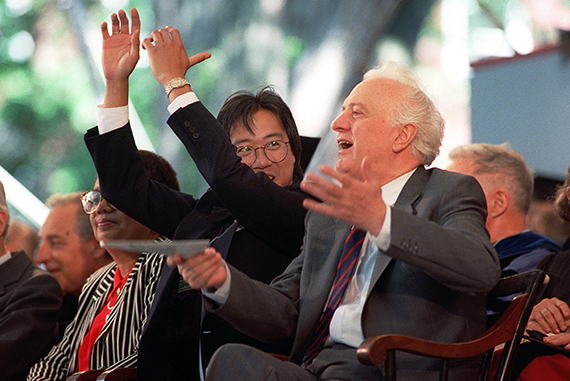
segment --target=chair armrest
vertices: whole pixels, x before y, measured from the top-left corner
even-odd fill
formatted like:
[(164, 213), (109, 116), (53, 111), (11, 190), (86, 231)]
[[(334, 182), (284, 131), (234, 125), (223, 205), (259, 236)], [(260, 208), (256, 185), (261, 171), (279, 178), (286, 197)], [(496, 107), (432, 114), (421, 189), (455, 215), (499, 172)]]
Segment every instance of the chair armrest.
[(484, 352), (512, 339), (518, 325), (519, 319), (524, 309), (528, 294), (521, 294), (514, 298), (505, 312), (498, 321), (478, 338), (467, 342), (459, 343), (440, 343), (402, 335), (383, 335), (366, 339), (357, 350), (357, 357), (362, 364), (369, 365), (380, 365), (385, 363), (388, 350), (401, 350), (410, 353), (429, 357), (458, 358), (470, 357)]

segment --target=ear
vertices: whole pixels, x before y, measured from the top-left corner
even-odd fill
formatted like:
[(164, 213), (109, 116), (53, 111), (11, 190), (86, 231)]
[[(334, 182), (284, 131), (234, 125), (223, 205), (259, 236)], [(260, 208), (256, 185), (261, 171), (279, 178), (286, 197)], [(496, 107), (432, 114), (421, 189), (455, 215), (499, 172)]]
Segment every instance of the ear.
[(394, 127), (396, 130), (396, 135), (393, 144), (393, 149), (396, 154), (403, 151), (411, 145), (417, 134), (417, 127), (412, 123)]
[(0, 210), (0, 237), (3, 237), (8, 225), (8, 215), (6, 211), (2, 210)]
[(510, 201), (510, 197), (508, 193), (503, 189), (499, 188), (491, 193), (487, 199), (487, 203), (488, 213), (489, 217), (496, 218), (500, 216), (506, 212), (508, 208)]

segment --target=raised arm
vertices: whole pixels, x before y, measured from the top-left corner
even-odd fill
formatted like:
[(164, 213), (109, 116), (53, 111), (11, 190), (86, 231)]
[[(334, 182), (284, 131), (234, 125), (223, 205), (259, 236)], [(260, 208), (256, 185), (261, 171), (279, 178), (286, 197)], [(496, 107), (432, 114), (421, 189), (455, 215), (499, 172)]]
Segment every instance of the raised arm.
[[(171, 80), (178, 78), (184, 78), (186, 73), (189, 68), (211, 57), (211, 53), (203, 52), (199, 53), (191, 57), (188, 57), (180, 36), (179, 31), (171, 26), (162, 29), (153, 31), (148, 38), (143, 39), (142, 47), (147, 50), (151, 69), (156, 80), (166, 89)], [(168, 95), (171, 102), (177, 97), (192, 90), (189, 84), (172, 89)]]
[(107, 108), (124, 106), (128, 104), (128, 78), (134, 69), (140, 57), (139, 52), (140, 20), (139, 15), (136, 9), (132, 8), (130, 12), (132, 21), (132, 27), (129, 31), (129, 21), (124, 10), (111, 14), (111, 33), (109, 32), (107, 22), (101, 23), (102, 41), (102, 61), (103, 71), (106, 82), (106, 89), (103, 107)]
[[(215, 118), (199, 101), (178, 109), (167, 122), (183, 143), (195, 162), (202, 175), (218, 197), (240, 224), (271, 246), (291, 257), (298, 256), (304, 232), (303, 222), (306, 211), (301, 204), (306, 195), (298, 190), (298, 183), (290, 188), (284, 188), (277, 185), (266, 176), (254, 173), (247, 165), (242, 164), (222, 125)], [(169, 81), (177, 77), (184, 77), (188, 68), (210, 57), (210, 53), (200, 53), (188, 58), (179, 33), (175, 28), (168, 27), (155, 31), (141, 43), (148, 52), (151, 68), (157, 81), (166, 87)], [(181, 95), (192, 91), (191, 86), (187, 85), (171, 91), (169, 97), (171, 101)]]
[(137, 11), (134, 7), (131, 11), (132, 26), (129, 30), (129, 21), (125, 12), (121, 10), (116, 14), (111, 14), (111, 32), (106, 21), (101, 24), (102, 40), (102, 62), (106, 83), (106, 90), (103, 108), (99, 110), (101, 125), (88, 131), (85, 136), (85, 141), (95, 164), (100, 182), (103, 196), (122, 211), (143, 224), (168, 237), (172, 238), (179, 223), (194, 207), (196, 203), (192, 196), (176, 192), (164, 185), (150, 180), (145, 170), (129, 126), (125, 125), (128, 119), (128, 112), (126, 107), (128, 103), (128, 79), (139, 59), (139, 38), (141, 22)]

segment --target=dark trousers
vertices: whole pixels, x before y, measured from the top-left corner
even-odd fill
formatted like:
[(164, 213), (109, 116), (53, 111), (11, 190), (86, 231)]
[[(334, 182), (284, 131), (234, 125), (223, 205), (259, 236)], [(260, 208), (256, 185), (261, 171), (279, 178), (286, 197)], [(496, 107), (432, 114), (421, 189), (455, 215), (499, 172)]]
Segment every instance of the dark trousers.
[(222, 380), (249, 381), (253, 380), (290, 381), (303, 381), (332, 380), (345, 381), (351, 380), (374, 381), (382, 381), (382, 376), (378, 367), (361, 365), (357, 360), (355, 348), (351, 348), (343, 345), (335, 345), (331, 348), (326, 348), (321, 351), (309, 366), (305, 368), (291, 362), (279, 360), (267, 353), (251, 347), (239, 344), (227, 344), (217, 350), (209, 364), (206, 373), (206, 381)]

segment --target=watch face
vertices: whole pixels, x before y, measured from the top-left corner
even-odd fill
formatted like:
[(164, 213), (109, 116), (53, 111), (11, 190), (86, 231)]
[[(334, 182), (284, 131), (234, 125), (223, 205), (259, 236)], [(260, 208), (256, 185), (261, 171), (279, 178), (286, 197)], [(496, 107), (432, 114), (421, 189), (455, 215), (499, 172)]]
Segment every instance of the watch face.
[(189, 85), (189, 82), (184, 78), (177, 77), (170, 80), (168, 84), (165, 89), (166, 95), (169, 96), (170, 92), (175, 89), (182, 87), (186, 85)]

